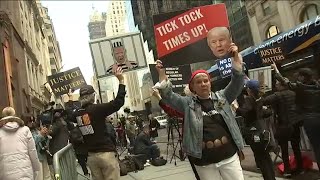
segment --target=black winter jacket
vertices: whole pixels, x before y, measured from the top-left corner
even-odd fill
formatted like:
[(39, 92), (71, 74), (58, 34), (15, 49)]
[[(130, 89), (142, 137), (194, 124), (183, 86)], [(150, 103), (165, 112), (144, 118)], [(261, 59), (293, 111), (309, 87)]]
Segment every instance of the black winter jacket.
[(282, 90), (284, 91), (275, 92), (275, 93), (268, 96), (263, 99), (263, 104), (266, 105), (272, 105), (273, 108), (275, 112), (277, 118), (275, 119), (277, 120), (276, 125), (284, 126), (287, 125), (293, 125), (299, 122), (299, 119), (297, 115), (296, 102), (296, 94), (294, 91), (288, 90)]
[(283, 77), (280, 73), (276, 73), (276, 79), (282, 83), (288, 85), (290, 89), (296, 92), (296, 101), (298, 113), (301, 114), (309, 113), (314, 114), (320, 114), (320, 85), (318, 82), (314, 82), (310, 84), (304, 84), (298, 81), (296, 82), (291, 82), (287, 79)]
[(96, 104), (92, 104), (82, 107), (86, 110), (86, 114), (82, 115), (82, 122), (76, 122), (80, 126), (86, 126), (84, 129), (86, 134), (84, 137), (84, 142), (88, 148), (88, 152), (112, 152), (116, 151), (116, 147), (114, 141), (114, 137), (107, 132), (107, 128), (105, 122), (105, 117), (106, 117), (115, 112), (116, 112), (123, 106), (126, 92), (125, 91), (125, 85), (119, 84), (118, 94), (115, 99), (107, 103)]

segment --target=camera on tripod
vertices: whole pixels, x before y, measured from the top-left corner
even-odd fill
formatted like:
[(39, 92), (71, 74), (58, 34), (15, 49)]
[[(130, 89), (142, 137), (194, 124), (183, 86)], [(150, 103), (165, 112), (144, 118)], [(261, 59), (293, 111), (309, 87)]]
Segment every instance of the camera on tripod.
[[(167, 120), (168, 132), (167, 152), (167, 156), (168, 158), (169, 148), (170, 145), (173, 149), (173, 150), (170, 162), (171, 163), (174, 158), (175, 160), (175, 166), (176, 164), (176, 158), (177, 156), (180, 160), (183, 161), (185, 160), (185, 156), (182, 150), (182, 135), (179, 128), (180, 128), (179, 118), (177, 117), (169, 117)], [(178, 150), (179, 154), (178, 157), (176, 154), (176, 152), (179, 145), (180, 147)], [(177, 142), (175, 139), (175, 134), (177, 133), (178, 137)], [(174, 129), (176, 132), (176, 133), (174, 133)]]

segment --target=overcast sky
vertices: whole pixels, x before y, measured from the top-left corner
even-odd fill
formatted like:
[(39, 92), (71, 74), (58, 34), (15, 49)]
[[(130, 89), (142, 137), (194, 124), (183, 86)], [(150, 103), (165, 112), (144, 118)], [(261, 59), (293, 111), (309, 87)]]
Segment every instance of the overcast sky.
[(42, 6), (48, 7), (48, 11), (51, 18), (53, 22), (57, 38), (59, 42), (62, 58), (63, 63), (64, 67), (63, 70), (67, 70), (79, 66), (86, 80), (87, 84), (91, 84), (91, 79), (93, 75), (92, 60), (88, 42), (89, 42), (89, 35), (88, 28), (89, 16), (93, 13), (93, 6), (100, 11), (106, 11), (108, 2), (106, 1), (42, 1)]

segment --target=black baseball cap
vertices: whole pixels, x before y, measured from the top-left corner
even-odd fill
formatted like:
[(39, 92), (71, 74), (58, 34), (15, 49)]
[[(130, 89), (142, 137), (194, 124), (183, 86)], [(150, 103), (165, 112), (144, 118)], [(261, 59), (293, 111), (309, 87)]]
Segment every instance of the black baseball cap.
[(81, 88), (80, 89), (80, 96), (88, 95), (94, 93), (95, 92), (94, 88), (90, 85), (86, 85)]

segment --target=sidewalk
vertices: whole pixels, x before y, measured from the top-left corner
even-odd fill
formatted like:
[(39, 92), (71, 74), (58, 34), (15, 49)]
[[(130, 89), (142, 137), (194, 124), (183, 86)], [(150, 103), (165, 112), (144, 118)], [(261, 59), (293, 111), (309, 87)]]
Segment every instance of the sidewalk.
[[(132, 172), (127, 175), (128, 176), (123, 176), (119, 179), (124, 180), (195, 180), (194, 174), (193, 173), (188, 161), (183, 161), (177, 160), (177, 166), (174, 165), (174, 162), (170, 163), (168, 163), (164, 166), (159, 167), (151, 166), (146, 167), (145, 169), (136, 173)], [(261, 174), (256, 173), (252, 172), (244, 171), (244, 174), (245, 180), (261, 180), (262, 178)], [(277, 180), (285, 180), (282, 178), (277, 178)], [(213, 180), (215, 180), (214, 177)]]
[[(257, 170), (254, 158), (253, 153), (250, 147), (245, 147), (243, 151), (243, 152), (245, 156), (245, 161), (244, 159), (241, 163), (243, 170), (249, 171), (251, 172), (262, 173), (258, 170)], [(316, 163), (314, 163), (313, 166), (313, 170), (309, 171), (308, 171), (304, 174), (294, 177), (291, 179), (298, 180), (312, 180), (319, 179), (320, 177)], [(280, 173), (278, 172), (277, 168), (277, 164), (281, 163), (283, 161), (279, 158), (278, 157), (276, 165), (274, 166), (277, 178), (278, 177), (282, 177)], [(275, 154), (273, 153), (271, 153), (272, 160), (274, 160), (275, 156)], [(307, 156), (312, 156), (310, 153), (306, 152), (302, 153), (305, 154), (309, 155)]]
[[(128, 173), (128, 175), (121, 177), (121, 180), (149, 180), (153, 179), (160, 180), (195, 180), (193, 172), (188, 161), (181, 161), (177, 158), (177, 167), (174, 163), (174, 159), (170, 164), (170, 157), (168, 158), (169, 162), (164, 166), (157, 167), (153, 166), (148, 166), (143, 170), (136, 173), (134, 172)], [(256, 167), (252, 151), (251, 151), (250, 147), (245, 147), (244, 152), (245, 156), (245, 160), (241, 162), (244, 172), (245, 180), (259, 180), (263, 179), (260, 171), (256, 169)], [(312, 170), (314, 171), (309, 171), (302, 175), (297, 176), (291, 179), (296, 180), (315, 180), (320, 178), (319, 172)], [(277, 180), (284, 180), (278, 172), (275, 165), (275, 169)], [(82, 172), (81, 168), (78, 165), (78, 172)], [(272, 159), (274, 159), (275, 155), (271, 153)], [(83, 178), (79, 177), (79, 180), (86, 180)], [(278, 158), (278, 162), (282, 161)], [(125, 153), (122, 155), (125, 156)]]

